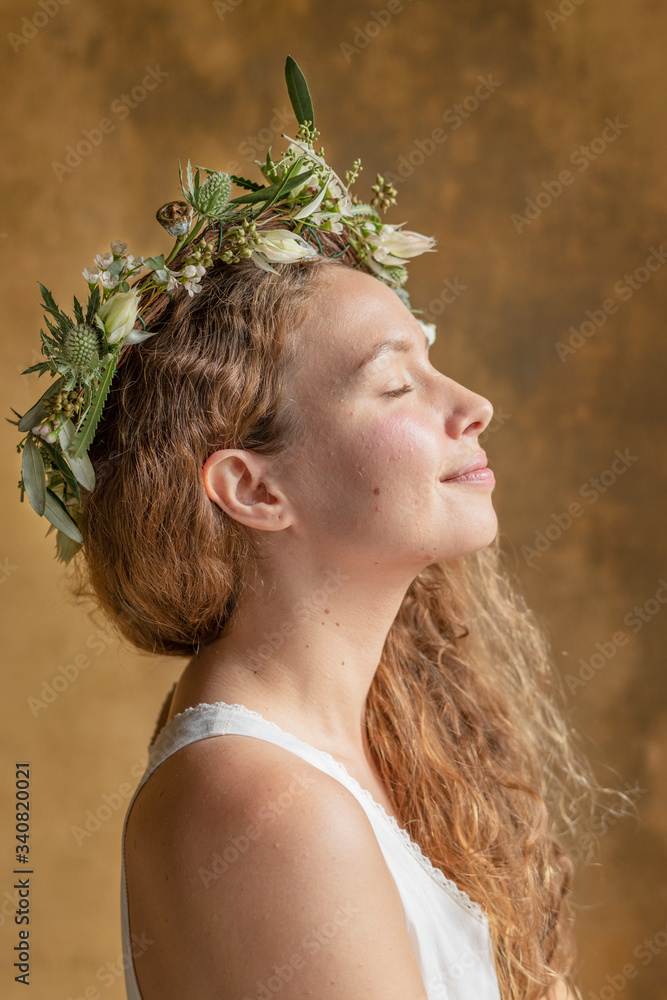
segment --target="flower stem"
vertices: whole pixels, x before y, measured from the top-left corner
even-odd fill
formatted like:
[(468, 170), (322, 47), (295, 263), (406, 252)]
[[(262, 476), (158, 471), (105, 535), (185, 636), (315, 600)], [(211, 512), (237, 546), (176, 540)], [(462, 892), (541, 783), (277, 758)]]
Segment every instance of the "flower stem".
[(176, 242), (170, 253), (166, 259), (165, 257), (165, 265), (168, 265), (174, 258), (184, 243), (187, 234), (177, 237)]

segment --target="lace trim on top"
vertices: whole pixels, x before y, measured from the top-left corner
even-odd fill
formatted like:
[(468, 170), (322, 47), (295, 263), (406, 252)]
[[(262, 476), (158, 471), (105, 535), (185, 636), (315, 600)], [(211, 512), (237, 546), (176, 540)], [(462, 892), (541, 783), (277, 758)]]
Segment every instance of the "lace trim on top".
[(360, 797), (381, 815), (425, 871), (458, 903), (472, 916), (488, 926), (488, 917), (479, 904), (438, 868), (432, 864), (431, 860), (423, 853), (419, 844), (411, 838), (407, 830), (400, 826), (395, 817), (387, 812), (382, 804), (349, 773), (343, 764), (326, 751), (314, 747), (283, 729), (257, 712), (239, 703), (231, 703), (221, 702), (211, 703), (202, 702), (195, 706), (190, 706), (174, 716), (162, 728), (149, 745), (149, 754), (155, 746), (162, 734), (184, 717), (205, 710), (226, 707), (237, 710), (241, 714), (259, 721), (272, 730), (292, 740), (296, 743), (314, 750), (331, 765), (332, 769), (345, 777), (359, 793)]

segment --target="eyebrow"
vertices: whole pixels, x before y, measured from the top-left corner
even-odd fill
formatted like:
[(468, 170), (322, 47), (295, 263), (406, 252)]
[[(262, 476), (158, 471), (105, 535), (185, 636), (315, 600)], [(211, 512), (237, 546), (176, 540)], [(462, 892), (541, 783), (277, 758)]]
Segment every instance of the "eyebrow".
[[(413, 346), (413, 342), (397, 337), (391, 337), (377, 343), (364, 354), (351, 374), (351, 379), (355, 380), (363, 374), (363, 370), (370, 364), (391, 351), (404, 352), (410, 351)], [(428, 348), (428, 340), (424, 334), (425, 341)]]

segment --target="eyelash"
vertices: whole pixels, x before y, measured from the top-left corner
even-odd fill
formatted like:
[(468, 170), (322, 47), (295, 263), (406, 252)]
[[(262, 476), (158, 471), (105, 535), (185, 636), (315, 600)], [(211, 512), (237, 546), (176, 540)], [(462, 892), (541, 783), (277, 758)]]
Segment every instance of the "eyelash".
[(413, 387), (408, 384), (404, 384), (401, 388), (384, 393), (382, 394), (385, 396), (398, 397), (408, 392), (413, 391)]

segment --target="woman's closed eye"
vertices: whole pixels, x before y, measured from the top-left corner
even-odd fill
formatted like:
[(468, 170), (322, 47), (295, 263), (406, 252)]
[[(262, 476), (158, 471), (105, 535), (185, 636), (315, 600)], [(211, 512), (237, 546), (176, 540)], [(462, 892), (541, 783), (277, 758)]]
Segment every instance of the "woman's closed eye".
[(390, 396), (397, 397), (402, 395), (413, 390), (413, 386), (406, 384), (401, 387), (397, 389), (383, 393), (384, 396)]

